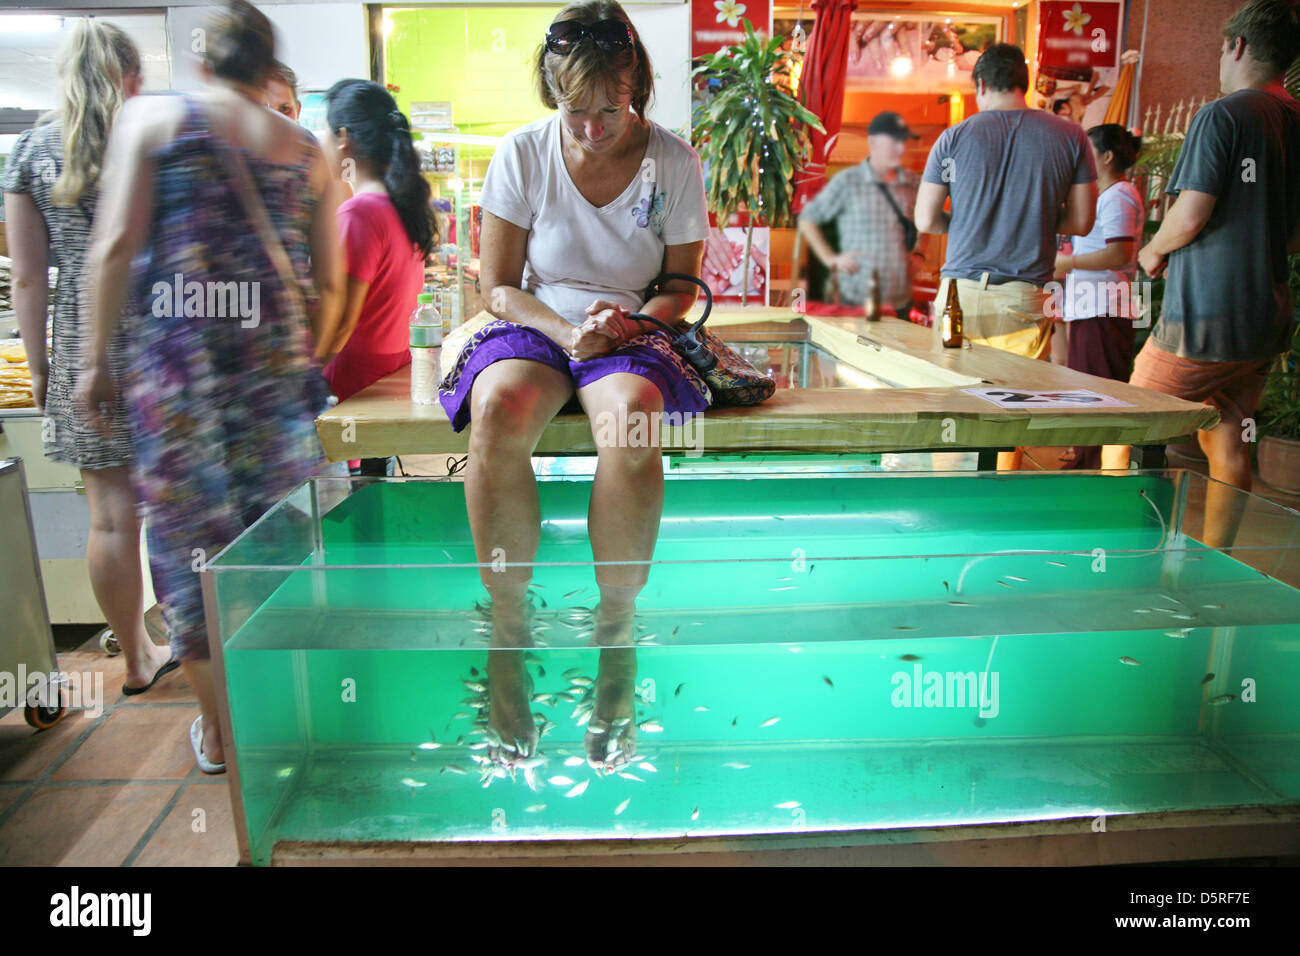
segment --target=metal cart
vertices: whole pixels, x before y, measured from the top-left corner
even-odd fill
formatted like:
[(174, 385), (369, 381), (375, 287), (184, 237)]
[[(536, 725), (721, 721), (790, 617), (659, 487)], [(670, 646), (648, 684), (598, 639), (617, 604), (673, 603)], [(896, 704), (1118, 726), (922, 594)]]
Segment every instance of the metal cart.
[(10, 676), (9, 684), (16, 690), (11, 699), (0, 700), (0, 715), (22, 705), (28, 724), (40, 730), (56, 724), (65, 714), (62, 692), (62, 677), (40, 682), (30, 695), (25, 675), (57, 673), (57, 663), (51, 627), (42, 584), (22, 459), (8, 458), (0, 461), (0, 536), (5, 544), (0, 550), (0, 614), (4, 615), (5, 625), (0, 632), (0, 671)]

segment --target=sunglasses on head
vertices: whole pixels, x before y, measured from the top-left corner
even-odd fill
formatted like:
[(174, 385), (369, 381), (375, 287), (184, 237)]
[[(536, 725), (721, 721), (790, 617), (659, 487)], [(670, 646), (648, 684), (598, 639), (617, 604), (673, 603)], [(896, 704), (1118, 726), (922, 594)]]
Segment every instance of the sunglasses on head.
[(633, 42), (630, 28), (623, 20), (609, 19), (596, 22), (589, 26), (573, 20), (561, 21), (551, 25), (546, 34), (546, 47), (549, 52), (564, 56), (572, 52), (582, 40), (589, 38), (602, 50), (607, 52), (627, 50), (632, 47)]

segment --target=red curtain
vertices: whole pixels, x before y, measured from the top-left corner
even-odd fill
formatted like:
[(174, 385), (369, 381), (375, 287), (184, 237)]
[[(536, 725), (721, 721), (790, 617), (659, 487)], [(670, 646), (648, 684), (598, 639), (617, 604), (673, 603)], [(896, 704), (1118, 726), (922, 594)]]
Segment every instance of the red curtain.
[(809, 164), (796, 175), (795, 212), (799, 211), (825, 184), (827, 160), (841, 129), (851, 12), (857, 7), (857, 0), (813, 0), (812, 7), (817, 16), (800, 78), (800, 100), (809, 110), (817, 115), (825, 128), (825, 133), (811, 130), (811, 151)]

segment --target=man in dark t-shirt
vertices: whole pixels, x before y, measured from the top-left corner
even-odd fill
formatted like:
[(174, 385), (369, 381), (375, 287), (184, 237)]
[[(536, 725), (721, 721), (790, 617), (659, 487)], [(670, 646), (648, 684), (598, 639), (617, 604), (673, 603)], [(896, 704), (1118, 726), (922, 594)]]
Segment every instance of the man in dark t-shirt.
[[(1079, 126), (1060, 117), (1026, 107), (1028, 72), (1023, 51), (1011, 44), (995, 44), (982, 53), (973, 70), (979, 113), (942, 132), (931, 151), (916, 199), (915, 223), (922, 233), (948, 233), (948, 244), (935, 306), (941, 310), (954, 283), (964, 316), (964, 333), (969, 340), (1031, 358), (1049, 358), (1054, 315), (1044, 286), (1053, 278), (1057, 234), (1086, 235), (1093, 227), (1097, 196), (1095, 161), (1087, 136)], [(1022, 451), (999, 453), (998, 470), (1019, 470)], [(951, 214), (942, 208), (951, 196)]]
[[(1153, 277), (1168, 269), (1161, 319), (1135, 363), (1132, 384), (1218, 407), (1222, 419), (1214, 429), (1197, 434), (1213, 478), (1249, 491), (1252, 476), (1249, 443), (1255, 435), (1242, 424), (1256, 412), (1271, 361), (1289, 348), (1295, 321), (1288, 283), (1287, 252), (1300, 251), (1300, 105), (1283, 87), (1284, 72), (1300, 52), (1300, 0), (1251, 0), (1225, 26), (1220, 61), (1220, 85), (1225, 97), (1201, 109), (1193, 120), (1167, 190), (1177, 196), (1156, 236), (1139, 253), (1140, 265)], [(1230, 507), (1215, 518), (1207, 501), (1207, 544), (1228, 543), (1235, 520)]]

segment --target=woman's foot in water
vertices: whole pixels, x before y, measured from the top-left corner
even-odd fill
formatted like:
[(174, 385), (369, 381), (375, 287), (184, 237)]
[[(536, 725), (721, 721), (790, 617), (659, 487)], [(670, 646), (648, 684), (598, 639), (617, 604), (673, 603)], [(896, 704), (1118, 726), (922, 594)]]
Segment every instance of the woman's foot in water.
[(532, 645), (525, 609), (521, 601), (517, 609), (500, 607), (494, 602), (492, 610), (492, 636), (487, 665), (489, 699), (488, 756), (503, 763), (512, 763), (518, 759), (534, 755), (537, 751), (539, 735), (531, 710), (533, 687), (532, 679), (525, 665), (524, 654)]
[(589, 764), (600, 771), (614, 772), (626, 766), (635, 756), (637, 734), (634, 709), (635, 705), (636, 652), (634, 645), (634, 605), (612, 606), (603, 601), (596, 609), (594, 645), (601, 647), (595, 690), (595, 707), (587, 727), (585, 746)]

